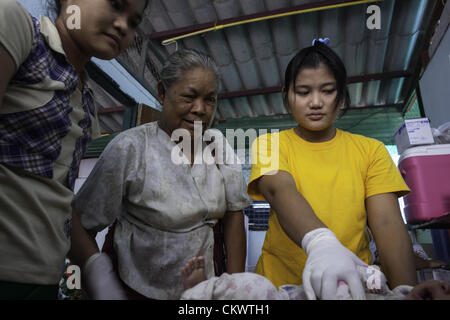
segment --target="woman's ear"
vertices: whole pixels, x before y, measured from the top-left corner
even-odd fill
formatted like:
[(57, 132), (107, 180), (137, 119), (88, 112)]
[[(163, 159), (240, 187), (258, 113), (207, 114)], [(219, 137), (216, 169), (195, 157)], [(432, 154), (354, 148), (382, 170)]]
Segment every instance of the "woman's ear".
[(164, 100), (165, 96), (165, 89), (161, 81), (159, 81), (158, 84), (157, 88), (158, 92), (158, 100), (161, 105), (163, 105)]

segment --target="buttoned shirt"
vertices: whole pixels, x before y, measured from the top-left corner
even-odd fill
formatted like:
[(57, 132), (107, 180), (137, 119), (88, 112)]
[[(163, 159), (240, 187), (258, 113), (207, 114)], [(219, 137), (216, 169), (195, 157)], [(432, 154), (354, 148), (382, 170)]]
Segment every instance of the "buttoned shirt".
[(181, 270), (188, 260), (196, 256), (204, 255), (206, 264), (205, 270), (208, 277), (214, 276), (213, 253), (214, 238), (213, 233), (213, 225), (228, 212), (239, 211), (249, 206), (251, 201), (246, 192), (246, 185), (237, 158), (221, 133), (216, 129), (217, 142), (223, 141), (229, 148), (220, 149), (232, 153), (222, 158), (224, 163), (210, 163), (206, 160), (192, 165), (174, 160), (177, 144), (158, 126), (157, 121), (125, 131), (114, 138), (104, 151), (85, 183), (74, 198), (73, 207), (80, 215), (82, 225), (89, 230), (100, 231), (118, 218), (114, 236), (114, 247), (117, 252), (120, 278), (129, 286), (145, 296), (156, 299), (178, 299), (183, 291), (181, 276)]

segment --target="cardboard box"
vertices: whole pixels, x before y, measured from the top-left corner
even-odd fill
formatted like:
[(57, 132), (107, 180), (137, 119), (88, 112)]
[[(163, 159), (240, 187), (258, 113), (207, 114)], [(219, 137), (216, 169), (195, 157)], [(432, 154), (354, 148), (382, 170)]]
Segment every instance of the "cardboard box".
[(395, 132), (395, 141), (399, 155), (409, 148), (422, 145), (433, 144), (435, 143), (428, 118), (419, 118), (415, 119), (409, 119), (405, 120), (401, 127)]

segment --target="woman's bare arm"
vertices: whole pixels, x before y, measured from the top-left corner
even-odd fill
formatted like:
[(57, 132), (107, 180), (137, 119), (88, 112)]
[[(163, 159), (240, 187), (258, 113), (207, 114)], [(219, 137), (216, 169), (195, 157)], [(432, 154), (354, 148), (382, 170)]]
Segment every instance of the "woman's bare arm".
[(301, 242), (305, 234), (312, 230), (319, 228), (326, 228), (326, 226), (318, 219), (310, 205), (306, 200), (297, 190), (295, 182), (292, 176), (288, 173), (284, 171), (280, 171), (274, 175), (266, 175), (261, 177), (257, 182), (259, 191), (270, 204), (276, 213), (280, 224), (286, 233), (297, 245), (301, 247)]
[(245, 272), (246, 252), (246, 236), (244, 222), (244, 216), (242, 211), (237, 211), (235, 212), (227, 212), (223, 218), (224, 228), (224, 234), (225, 244), (227, 255), (227, 263), (226, 267), (227, 273), (234, 273)]
[(382, 269), (388, 280), (390, 287), (394, 288), (399, 285), (409, 285), (413, 286), (417, 283), (414, 256), (411, 240), (409, 236), (402, 218), (398, 203), (397, 195), (393, 193), (386, 193), (372, 196), (366, 199), (366, 206), (369, 226), (374, 238), (378, 252)]
[(72, 216), (71, 246), (71, 248), (68, 255), (70, 260), (75, 264), (81, 266), (86, 262), (88, 258), (94, 254), (99, 252), (99, 249), (95, 239), (96, 234), (88, 232), (82, 225), (79, 214), (73, 209)]

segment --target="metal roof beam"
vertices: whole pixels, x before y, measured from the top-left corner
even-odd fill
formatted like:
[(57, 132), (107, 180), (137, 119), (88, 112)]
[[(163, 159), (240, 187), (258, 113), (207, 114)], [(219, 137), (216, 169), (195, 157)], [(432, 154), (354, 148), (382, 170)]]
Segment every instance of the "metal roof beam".
[[(268, 115), (256, 117), (231, 118), (222, 120), (218, 120), (219, 126), (224, 123), (231, 124), (231, 127), (235, 123), (242, 123), (242, 121), (255, 122), (266, 122), (271, 123), (275, 121), (293, 120), (292, 116), (289, 112), (288, 114)], [(371, 110), (380, 109), (398, 109), (403, 105), (400, 103), (397, 104), (388, 104), (376, 105), (361, 107), (351, 107), (347, 109), (347, 110), (352, 112), (356, 110), (361, 110), (373, 109)]]
[(107, 108), (99, 109), (97, 112), (97, 114), (101, 115), (102, 114), (108, 114), (112, 113), (123, 112), (125, 111), (125, 107), (121, 106), (117, 107)]
[(267, 19), (299, 12), (310, 12), (329, 9), (338, 7), (382, 1), (380, 0), (366, 0), (362, 1), (348, 0), (323, 0), (291, 7), (273, 10), (247, 15), (221, 20), (214, 21), (165, 31), (157, 32), (148, 35), (149, 39), (160, 40), (174, 38), (185, 35), (204, 30), (209, 31), (208, 29), (214, 29), (218, 26), (250, 22), (261, 19), (267, 18)]
[(365, 110), (370, 109), (389, 108), (395, 108), (399, 109), (402, 108), (403, 104), (402, 103), (399, 103), (395, 104), (391, 104), (375, 105), (359, 107), (353, 106), (355, 107), (350, 107), (346, 110)]
[[(402, 112), (403, 116), (406, 114), (407, 104), (412, 93), (418, 86), (421, 73), (422, 69), (424, 69), (429, 62), (428, 50), (437, 24), (442, 14), (444, 9), (444, 5), (443, 1), (436, 1), (433, 11), (432, 16), (424, 37), (422, 48), (420, 48), (420, 53), (421, 57), (416, 65), (412, 78), (410, 85), (406, 93), (405, 100), (404, 104), (402, 108)], [(423, 111), (421, 109), (421, 114)], [(425, 116), (425, 114), (422, 115)]]
[[(365, 82), (389, 79), (411, 77), (412, 73), (408, 71), (392, 71), (394, 72), (389, 72), (348, 77), (348, 84)], [(258, 89), (240, 91), (220, 93), (218, 96), (218, 99), (228, 99), (242, 97), (258, 95), (277, 93), (281, 93), (282, 87), (280, 86), (276, 86), (274, 87), (270, 87)]]

